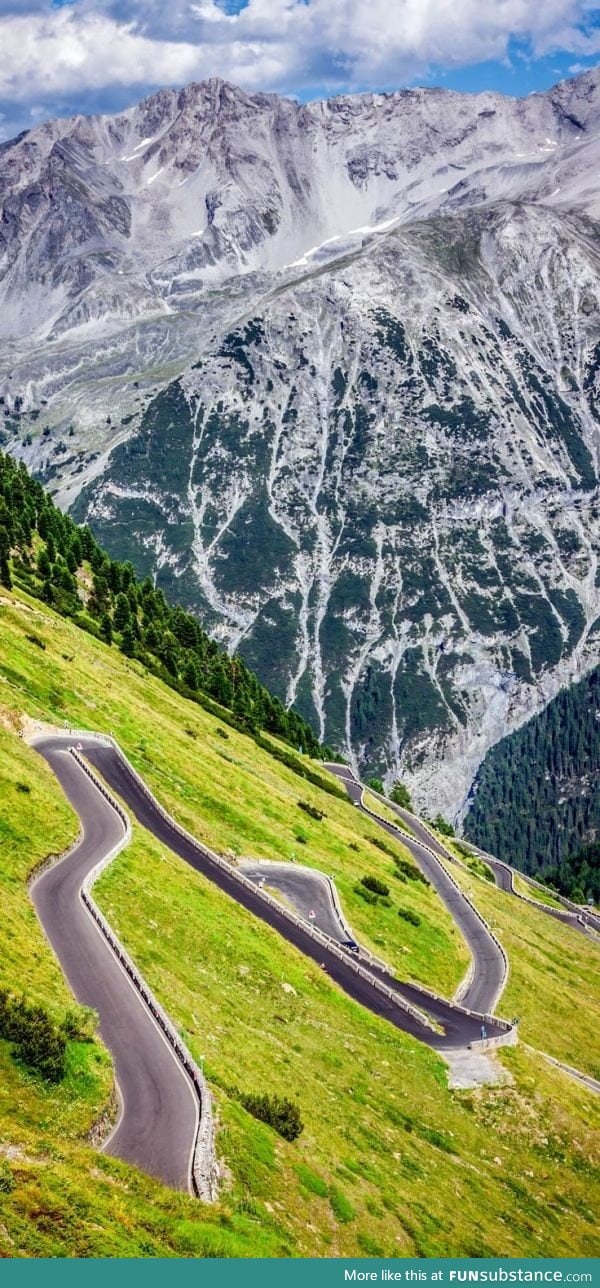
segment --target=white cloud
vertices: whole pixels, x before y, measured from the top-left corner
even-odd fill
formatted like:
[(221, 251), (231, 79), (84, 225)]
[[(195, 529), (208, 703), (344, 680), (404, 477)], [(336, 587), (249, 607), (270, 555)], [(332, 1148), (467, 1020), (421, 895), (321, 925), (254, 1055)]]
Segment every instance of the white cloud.
[(533, 57), (561, 49), (589, 57), (600, 48), (600, 32), (586, 29), (585, 19), (591, 12), (591, 0), (434, 0), (252, 0), (238, 13), (229, 13), (218, 0), (174, 1), (168, 7), (158, 0), (85, 0), (79, 5), (41, 11), (36, 4), (26, 15), (21, 4), (0, 19), (0, 99), (21, 103), (127, 86), (160, 86), (220, 75), (248, 88), (305, 89), (351, 89), (367, 85), (399, 85), (424, 75), (431, 66), (450, 68), (489, 59), (504, 59), (511, 36), (528, 43)]

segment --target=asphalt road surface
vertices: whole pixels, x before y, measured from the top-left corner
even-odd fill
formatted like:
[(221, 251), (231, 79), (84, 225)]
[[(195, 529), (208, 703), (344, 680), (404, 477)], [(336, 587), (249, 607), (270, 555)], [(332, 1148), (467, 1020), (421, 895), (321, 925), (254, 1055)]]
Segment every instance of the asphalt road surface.
[[(535, 886), (531, 886), (531, 897), (542, 912), (569, 925), (579, 932), (586, 933), (586, 924), (600, 934), (600, 918), (592, 912), (571, 907), (557, 908), (544, 904), (535, 897)], [(434, 851), (437, 855), (453, 862), (455, 858), (411, 812), (386, 799), (386, 806), (397, 814), (403, 825), (412, 832), (416, 839)], [(513, 879), (515, 872), (527, 884), (528, 879), (526, 874), (514, 869), (508, 864), (481, 850), (471, 842), (466, 843), (491, 869), (497, 887), (506, 893), (515, 894)], [(362, 790), (362, 784), (358, 784), (349, 767), (330, 764), (328, 768), (343, 782), (354, 800), (356, 796), (356, 789)]]
[[(115, 749), (87, 737), (76, 740), (81, 752), (140, 823), (176, 854), (238, 903), (259, 918), (325, 970), (331, 979), (351, 997), (370, 1011), (441, 1052), (446, 1048), (464, 1047), (481, 1036), (481, 1019), (414, 987), (398, 981), (371, 966), (367, 968), (444, 1026), (444, 1033), (436, 1033), (377, 990), (369, 980), (356, 973), (351, 964), (314, 940), (308, 927), (291, 923), (281, 910), (265, 901), (259, 891), (241, 884), (232, 870), (221, 867), (201, 845), (184, 836), (165, 818), (145, 792)], [(81, 1000), (87, 1000), (77, 975), (77, 961), (84, 957), (92, 931), (98, 933), (90, 922), (91, 930), (77, 919), (78, 933), (73, 935), (68, 925), (71, 912), (75, 913), (74, 900), (54, 918), (51, 909), (47, 920), (40, 914), (66, 973)], [(74, 759), (60, 754), (73, 744), (73, 734), (47, 739), (37, 744), (69, 795), (69, 775), (63, 767)], [(95, 841), (92, 854), (77, 872), (80, 885), (84, 875), (114, 843), (108, 836), (102, 841), (102, 827), (107, 821), (106, 811), (99, 805), (103, 798), (97, 793), (93, 806)], [(107, 1045), (118, 1054), (112, 1039), (111, 1023), (115, 1022), (126, 1047), (128, 1026), (119, 1023), (119, 995), (131, 987), (125, 979), (117, 982), (113, 971), (114, 1005), (112, 1017), (107, 1014), (101, 1029)], [(141, 1136), (141, 1127), (130, 1132), (125, 1121), (131, 1111), (142, 1124), (145, 1116), (138, 1114), (135, 1100), (123, 1086), (124, 1112), (119, 1131), (110, 1144), (114, 1153), (126, 1138)], [(491, 1021), (487, 1026), (487, 1036), (493, 1038), (504, 1030)], [(79, 813), (80, 803), (86, 810), (78, 794), (69, 797)], [(95, 994), (92, 1004), (100, 1011), (102, 999)], [(156, 1115), (152, 1104), (147, 1121), (156, 1123)], [(157, 1166), (148, 1169), (148, 1162), (140, 1162), (140, 1167), (157, 1172)], [(75, 954), (67, 950), (75, 937)], [(123, 1079), (117, 1059), (117, 1072), (120, 1085)], [(138, 1063), (132, 1054), (132, 1065)]]
[[(308, 920), (312, 912), (314, 924), (340, 943), (346, 942), (349, 936), (338, 918), (329, 885), (318, 873), (299, 864), (272, 863), (256, 864), (247, 861), (240, 865), (245, 875), (258, 883), (264, 880), (266, 887), (276, 889), (300, 916)], [(444, 1027), (445, 1035), (443, 1041), (432, 1037), (424, 1039), (437, 1048), (463, 1046), (474, 1038), (480, 1038), (482, 1021), (469, 1019), (465, 1028), (464, 1010), (450, 1007), (447, 1001), (434, 995), (422, 988), (397, 979), (365, 958), (363, 963), (378, 978), (392, 986), (410, 1003), (426, 1013)], [(488, 1022), (485, 1027), (489, 1037), (494, 1036), (502, 1030)]]
[[(569, 925), (578, 932), (587, 934), (586, 926), (600, 934), (600, 917), (588, 910), (565, 907), (558, 908), (542, 903), (536, 896), (536, 887), (532, 885), (529, 897), (541, 911), (557, 920)], [(479, 849), (470, 842), (470, 847), (476, 855), (482, 859), (492, 871), (496, 885), (505, 892), (515, 894), (513, 879), (515, 872), (511, 866)], [(518, 871), (515, 873), (528, 885), (528, 878), (526, 874)]]
[[(462, 893), (453, 882), (445, 869), (429, 851), (434, 848), (429, 834), (412, 815), (406, 815), (413, 837), (404, 836), (398, 838), (398, 829), (384, 820), (377, 820), (377, 825), (402, 842), (412, 855), (420, 869), (436, 890), (467, 942), (474, 962), (473, 976), (461, 1000), (465, 1007), (482, 1013), (493, 1012), (505, 980), (506, 966), (502, 952), (485, 924)], [(369, 814), (362, 804), (362, 786), (347, 767), (331, 764), (327, 767), (340, 779), (356, 807)]]
[[(91, 741), (83, 743), (83, 753), (140, 822), (175, 853), (244, 907), (279, 932), (282, 936), (325, 969), (330, 977), (349, 995), (376, 1014), (383, 1016), (399, 1028), (440, 1049), (446, 1046), (463, 1046), (480, 1037), (481, 1021), (463, 1011), (457, 1012), (441, 1001), (423, 994), (428, 1009), (444, 1007), (449, 1028), (444, 1035), (436, 1034), (376, 990), (348, 964), (326, 948), (313, 940), (308, 929), (293, 924), (276, 908), (264, 901), (259, 893), (240, 884), (233, 870), (223, 869), (200, 844), (180, 834), (170, 821), (164, 818), (130, 772), (126, 762), (111, 748)], [(494, 1036), (503, 1030), (488, 1026), (488, 1037)], [(394, 984), (393, 978), (381, 974), (388, 985)], [(402, 984), (397, 987), (404, 994), (406, 986)]]
[(198, 1102), (187, 1075), (81, 899), (80, 889), (88, 872), (125, 837), (123, 821), (77, 763), (57, 738), (36, 741), (36, 749), (48, 762), (80, 820), (82, 837), (65, 859), (42, 874), (32, 886), (32, 897), (40, 920), (78, 1002), (98, 1011), (101, 1036), (113, 1055), (121, 1104), (117, 1124), (105, 1147), (107, 1152), (139, 1167), (177, 1190), (191, 1189), (191, 1156), (197, 1132)]
[(246, 859), (238, 865), (245, 876), (259, 885), (264, 884), (269, 889), (275, 890), (299, 915), (309, 922), (313, 921), (316, 926), (331, 938), (342, 944), (350, 938), (349, 933), (340, 920), (335, 908), (329, 884), (319, 872), (299, 864), (271, 862), (257, 863)]

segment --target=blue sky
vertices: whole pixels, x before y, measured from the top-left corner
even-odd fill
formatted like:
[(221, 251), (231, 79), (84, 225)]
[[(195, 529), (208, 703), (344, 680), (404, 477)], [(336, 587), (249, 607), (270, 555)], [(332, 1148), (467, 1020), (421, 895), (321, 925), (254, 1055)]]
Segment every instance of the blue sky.
[(586, 0), (167, 0), (0, 0), (0, 130), (4, 139), (58, 114), (117, 111), (163, 85), (181, 85), (217, 74), (250, 90), (273, 90), (307, 99), (345, 92), (392, 89), (421, 83), (474, 92), (489, 89), (523, 96), (600, 63), (600, 8)]

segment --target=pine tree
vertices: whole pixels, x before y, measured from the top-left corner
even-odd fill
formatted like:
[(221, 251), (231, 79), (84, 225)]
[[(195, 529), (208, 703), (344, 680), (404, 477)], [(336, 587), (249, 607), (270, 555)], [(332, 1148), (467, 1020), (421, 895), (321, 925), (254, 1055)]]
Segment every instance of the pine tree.
[(37, 566), (40, 577), (44, 580), (49, 579), (51, 575), (51, 563), (46, 548), (42, 548), (38, 556)]
[(5, 525), (0, 528), (0, 583), (8, 589), (12, 589), (12, 580), (9, 563), (10, 553), (10, 541), (8, 531)]
[(121, 644), (120, 646), (121, 650), (126, 656), (131, 657), (135, 656), (136, 646), (136, 642), (131, 623), (128, 623), (124, 628), (122, 632)]
[(122, 631), (130, 624), (131, 618), (131, 612), (129, 600), (125, 593), (119, 592), (116, 598), (116, 602), (113, 617), (113, 624), (116, 630)]
[(390, 792), (390, 799), (403, 808), (408, 810), (412, 810), (412, 803), (409, 791), (403, 782), (397, 780), (394, 784)]
[(186, 663), (183, 672), (183, 680), (187, 687), (194, 691), (198, 690), (199, 686), (199, 677), (197, 665), (194, 659), (190, 658)]
[(104, 612), (100, 621), (100, 634), (102, 639), (108, 644), (112, 644), (113, 635), (111, 618), (108, 613)]

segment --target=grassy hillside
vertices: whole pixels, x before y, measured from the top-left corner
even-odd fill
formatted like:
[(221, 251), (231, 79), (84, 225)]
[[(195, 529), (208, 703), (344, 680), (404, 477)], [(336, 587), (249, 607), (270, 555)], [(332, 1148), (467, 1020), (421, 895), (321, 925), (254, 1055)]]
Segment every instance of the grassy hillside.
[(563, 906), (558, 898), (555, 897), (550, 891), (544, 890), (530, 884), (518, 875), (513, 875), (513, 881), (516, 892), (525, 896), (529, 899), (547, 906), (559, 909)]
[(449, 870), (489, 923), (507, 952), (510, 966), (509, 979), (498, 1008), (498, 1013), (508, 1018), (519, 1017), (521, 1039), (600, 1080), (600, 948), (597, 942), (520, 900), (490, 885), (486, 880), (448, 863)]
[[(466, 968), (469, 957), (451, 919), (434, 893), (417, 880), (402, 881), (396, 877), (393, 855), (410, 858), (402, 846), (385, 836), (343, 798), (329, 795), (298, 776), (242, 734), (170, 690), (138, 663), (103, 645), (28, 597), (5, 594), (0, 610), (4, 684), (0, 688), (0, 700), (37, 718), (115, 733), (131, 759), (175, 817), (210, 846), (227, 855), (292, 860), (317, 866), (335, 877), (349, 920), (356, 932), (378, 952), (389, 957), (404, 977), (420, 980), (451, 994)], [(382, 877), (393, 888), (390, 908), (369, 905), (354, 888), (366, 872)], [(418, 912), (422, 925), (414, 928), (396, 914), (399, 903)], [(302, 801), (323, 814), (319, 822), (300, 807)]]
[[(232, 1212), (224, 1229), (219, 1216), (188, 1197), (174, 1194), (145, 1176), (91, 1148), (90, 1137), (113, 1117), (113, 1075), (109, 1055), (98, 1040), (91, 1042), (69, 1042), (67, 1077), (56, 1086), (49, 1085), (14, 1060), (9, 1042), (0, 1041), (0, 1256), (167, 1256), (188, 1255), (190, 1226), (194, 1226), (197, 1249), (209, 1255), (278, 1255), (283, 1241), (273, 1232), (248, 1229), (244, 1218)], [(59, 1021), (74, 1005), (55, 959), (43, 935), (27, 893), (26, 876), (49, 852), (59, 853), (77, 837), (77, 823), (46, 764), (11, 732), (8, 714), (4, 708), (5, 727), (0, 727), (0, 891), (3, 913), (0, 935), (0, 987), (8, 987), (45, 1007)]]
[[(0, 1045), (0, 1166), (0, 1250), (9, 1255), (327, 1255), (348, 1254), (420, 1255), (600, 1252), (596, 1223), (600, 1108), (591, 1095), (520, 1048), (501, 1056), (513, 1082), (475, 1092), (449, 1093), (444, 1065), (434, 1054), (351, 1003), (321, 972), (137, 828), (132, 845), (102, 878), (98, 898), (208, 1072), (221, 1120), (217, 1147), (229, 1170), (219, 1204), (209, 1210), (90, 1150), (86, 1135), (110, 1100), (109, 1058), (98, 1043), (70, 1043), (68, 1081), (52, 1089), (16, 1064), (6, 1042)], [(306, 782), (246, 737), (172, 691), (133, 661), (86, 635), (36, 601), (2, 592), (0, 606), (2, 884), (11, 914), (1, 928), (0, 982), (23, 989), (61, 1017), (70, 999), (29, 905), (25, 875), (48, 850), (58, 851), (74, 837), (76, 825), (53, 778), (38, 757), (10, 731), (20, 714), (113, 732), (165, 805), (196, 835), (224, 853), (308, 861), (335, 875), (349, 919), (362, 938), (390, 958), (399, 972), (451, 992), (467, 964), (466, 951), (434, 893), (419, 882), (394, 878), (394, 860), (374, 839), (402, 851), (346, 802)], [(235, 1091), (265, 1088), (297, 1095), (306, 1128), (297, 1143), (289, 1145), (242, 1110)], [(392, 907), (372, 908), (353, 889), (365, 871), (390, 884)], [(544, 955), (534, 963), (533, 989), (551, 988), (553, 965)], [(400, 904), (418, 911), (422, 925), (413, 928), (396, 914)], [(301, 799), (325, 814), (318, 822), (297, 806)]]
[[(438, 839), (442, 845), (475, 875), (482, 876), (493, 884), (494, 878), (491, 867), (481, 858), (463, 841), (437, 832)], [(548, 888), (542, 888), (537, 885), (530, 884), (525, 878), (519, 875), (517, 870), (513, 870), (513, 884), (515, 891), (536, 902), (559, 909), (563, 906), (557, 896)]]

